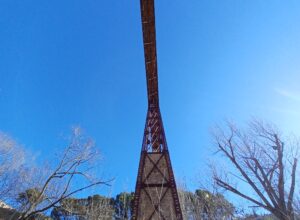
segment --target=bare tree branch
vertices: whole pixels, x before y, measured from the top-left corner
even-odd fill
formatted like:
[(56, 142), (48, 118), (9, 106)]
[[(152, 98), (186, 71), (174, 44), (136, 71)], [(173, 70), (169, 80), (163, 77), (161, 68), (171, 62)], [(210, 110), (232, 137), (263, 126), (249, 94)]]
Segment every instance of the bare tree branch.
[[(248, 130), (243, 130), (239, 129), (232, 123), (227, 123), (227, 127), (226, 131), (219, 127), (219, 131), (214, 136), (218, 152), (223, 154), (231, 163), (237, 173), (232, 172), (228, 172), (229, 175), (239, 181), (243, 180), (255, 192), (256, 196), (249, 195), (249, 194), (240, 190), (218, 174), (214, 175), (214, 179), (220, 187), (233, 193), (271, 212), (278, 218), (284, 220), (294, 220), (294, 196), (296, 189), (297, 177), (296, 173), (297, 167), (297, 158), (292, 156), (292, 154), (287, 154), (285, 143), (275, 127), (261, 121), (255, 120), (250, 123)], [(289, 149), (293, 149), (291, 146)]]
[[(91, 161), (99, 159), (97, 150), (94, 145), (94, 142), (82, 135), (79, 128), (75, 128), (72, 135), (69, 146), (67, 146), (58, 162), (57, 166), (51, 172), (48, 168), (45, 173), (46, 177), (35, 189), (29, 191), (34, 193), (34, 197), (30, 195), (28, 190), (24, 195), (26, 199), (22, 206), (22, 216), (18, 219), (27, 220), (56, 206), (65, 199), (79, 192), (98, 185), (102, 185), (109, 186), (110, 181), (96, 180), (91, 181), (91, 176), (86, 172), (92, 169), (94, 165)], [(90, 183), (85, 186), (73, 189), (72, 184), (75, 178), (83, 178), (81, 179)]]

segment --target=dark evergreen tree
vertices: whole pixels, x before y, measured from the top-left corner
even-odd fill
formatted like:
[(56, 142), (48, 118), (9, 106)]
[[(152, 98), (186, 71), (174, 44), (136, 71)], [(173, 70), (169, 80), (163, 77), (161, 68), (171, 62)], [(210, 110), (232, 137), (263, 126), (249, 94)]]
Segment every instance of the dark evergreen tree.
[(123, 192), (119, 194), (118, 194), (115, 199), (114, 202), (114, 208), (115, 212), (114, 216), (116, 220), (127, 220), (131, 219), (132, 214), (133, 204), (134, 193), (133, 192), (129, 193), (127, 192)]

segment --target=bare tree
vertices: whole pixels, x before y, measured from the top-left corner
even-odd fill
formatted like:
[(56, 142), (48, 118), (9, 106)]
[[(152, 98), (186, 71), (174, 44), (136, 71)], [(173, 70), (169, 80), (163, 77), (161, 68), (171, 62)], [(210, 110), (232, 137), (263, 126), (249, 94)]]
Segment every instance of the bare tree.
[(89, 205), (85, 215), (85, 219), (88, 220), (111, 220), (113, 217), (114, 210), (113, 205), (113, 199), (99, 196), (93, 196), (91, 199), (90, 205)]
[(23, 149), (13, 138), (6, 134), (0, 131), (0, 200), (5, 201), (11, 198), (16, 191), (16, 186), (20, 179), (20, 175), (23, 171), (22, 166), (24, 162), (25, 153)]
[(60, 202), (60, 206), (53, 209), (51, 215), (52, 218), (56, 220), (64, 219), (85, 220), (111, 220), (113, 217), (114, 208), (113, 210), (113, 198), (104, 197), (99, 195), (94, 195), (87, 198), (80, 199), (72, 198), (67, 198)]
[[(299, 149), (298, 142), (293, 142), (289, 139), (285, 141), (281, 135), (274, 126), (260, 121), (254, 120), (249, 123), (248, 129), (244, 131), (231, 123), (227, 123), (227, 129), (218, 128), (214, 135), (215, 141), (218, 151), (228, 159), (233, 166), (233, 171), (222, 175), (215, 168), (214, 173), (214, 179), (217, 185), (224, 189), (229, 191), (241, 197), (270, 212), (280, 220), (295, 220), (294, 204), (295, 200), (295, 194), (298, 190), (296, 186), (297, 181), (297, 152), (293, 153)], [(253, 193), (250, 193), (240, 188), (232, 181), (234, 179), (241, 183), (246, 184)]]
[[(37, 215), (57, 206), (61, 201), (83, 190), (99, 185), (108, 185), (108, 181), (104, 181), (93, 178), (89, 171), (91, 171), (94, 167), (94, 162), (99, 159), (99, 153), (95, 147), (94, 143), (91, 139), (84, 136), (79, 128), (75, 127), (73, 130), (70, 140), (70, 142), (61, 155), (57, 160), (57, 164), (53, 168), (47, 167), (47, 169), (37, 171), (35, 181), (33, 187), (20, 194), (18, 200), (20, 204), (20, 212), (22, 213), (19, 219), (26, 220), (31, 219)], [(80, 183), (84, 183), (84, 185), (80, 187)]]
[(219, 219), (226, 220), (233, 219), (234, 214), (235, 210), (234, 206), (225, 199), (224, 196), (219, 193), (214, 194), (206, 190), (197, 190), (193, 193), (186, 190), (179, 188), (178, 192), (182, 210), (183, 214), (183, 220), (212, 220)]
[(202, 208), (201, 207), (200, 208), (201, 204), (198, 204), (198, 200), (195, 197), (194, 193), (191, 192), (186, 189), (187, 188), (178, 187), (178, 194), (182, 212), (183, 218), (185, 220), (191, 220), (189, 219), (196, 220), (200, 220), (201, 212)]
[(23, 162), (24, 160), (24, 152), (20, 145), (11, 137), (7, 134), (4, 133), (0, 131), (0, 175), (2, 175), (5, 171), (18, 168)]
[(299, 220), (300, 218), (300, 193), (298, 193), (298, 195), (295, 201), (295, 204), (294, 209), (296, 214)]

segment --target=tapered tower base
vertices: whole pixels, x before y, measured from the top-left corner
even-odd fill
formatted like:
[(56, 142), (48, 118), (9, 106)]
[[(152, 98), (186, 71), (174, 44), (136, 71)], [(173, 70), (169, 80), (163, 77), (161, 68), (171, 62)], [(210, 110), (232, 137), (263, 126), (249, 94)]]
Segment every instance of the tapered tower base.
[(135, 193), (133, 213), (133, 220), (157, 220), (161, 219), (170, 220), (182, 220), (182, 216), (174, 176), (168, 151), (160, 114), (158, 109), (148, 112), (143, 146), (141, 154)]
[(158, 84), (157, 64), (156, 45), (155, 15), (154, 0), (140, 0), (141, 6), (141, 12), (145, 60), (148, 100), (148, 111), (147, 115), (138, 173), (133, 208), (133, 220), (182, 220), (182, 216), (174, 177), (165, 135), (159, 107)]

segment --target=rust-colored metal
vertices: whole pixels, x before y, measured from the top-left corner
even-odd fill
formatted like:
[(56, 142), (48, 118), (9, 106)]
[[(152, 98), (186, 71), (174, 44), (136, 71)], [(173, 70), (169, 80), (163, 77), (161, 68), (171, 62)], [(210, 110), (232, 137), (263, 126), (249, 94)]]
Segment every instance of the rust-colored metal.
[(145, 60), (148, 98), (148, 109), (145, 127), (137, 179), (133, 208), (132, 220), (155, 220), (159, 219), (168, 220), (174, 219), (178, 220), (182, 220), (182, 215), (175, 181), (168, 149), (163, 125), (159, 105), (158, 87), (157, 66), (156, 43), (155, 18), (154, 0), (141, 0), (141, 12), (143, 32), (143, 36)]
[(159, 99), (158, 96), (158, 87), (157, 68), (157, 64), (156, 41), (155, 19), (154, 0), (140, 0), (141, 10), (142, 25), (143, 33), (144, 50), (145, 62), (147, 80), (148, 102), (149, 106), (158, 106)]

